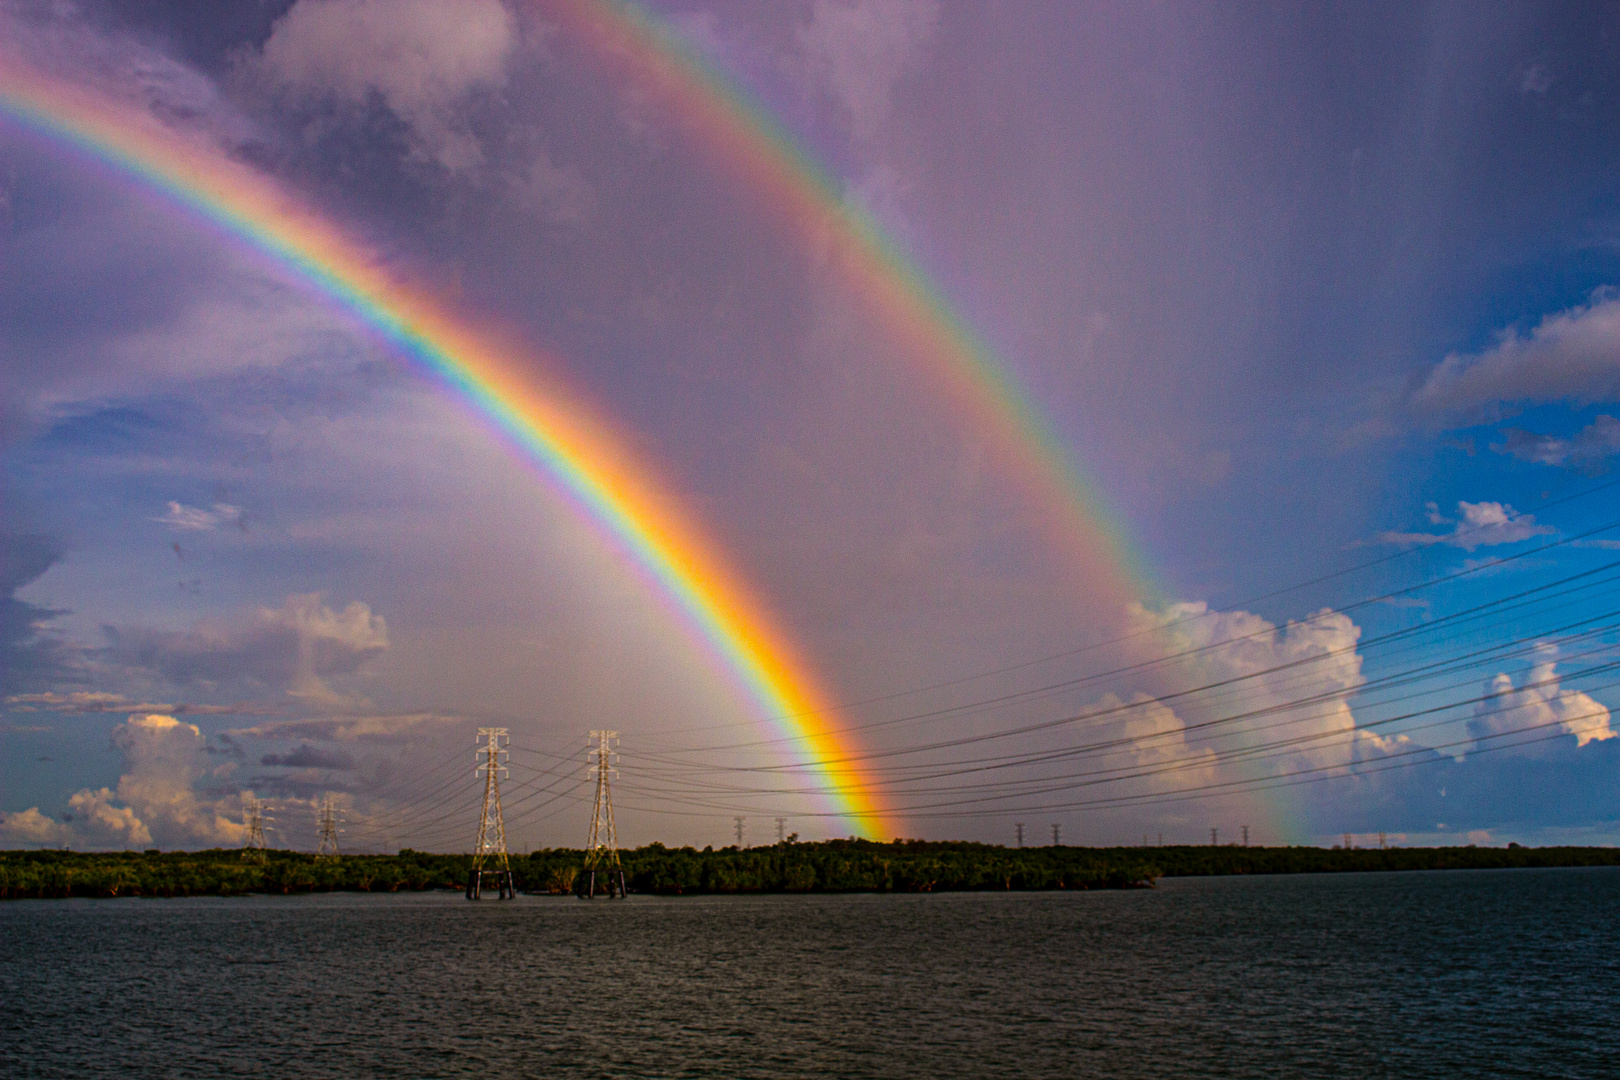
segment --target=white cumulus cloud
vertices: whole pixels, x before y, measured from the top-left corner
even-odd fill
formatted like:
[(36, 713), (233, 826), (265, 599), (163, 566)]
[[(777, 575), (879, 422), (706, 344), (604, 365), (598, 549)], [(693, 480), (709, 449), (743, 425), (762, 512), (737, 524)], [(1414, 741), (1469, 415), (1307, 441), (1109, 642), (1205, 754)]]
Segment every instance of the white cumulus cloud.
[(1410, 401), (1418, 411), (1431, 414), (1475, 413), (1487, 417), (1497, 414), (1501, 406), (1520, 403), (1565, 401), (1587, 403), (1620, 399), (1620, 296), (1605, 292), (1596, 295), (1589, 304), (1547, 316), (1527, 334), (1516, 329), (1505, 330), (1494, 347), (1474, 355), (1451, 354), (1435, 367)]
[[(1494, 696), (1477, 704), (1468, 725), (1469, 732), (1482, 749), (1521, 738), (1531, 740), (1552, 734), (1554, 728), (1576, 737), (1578, 746), (1615, 737), (1609, 710), (1585, 693), (1563, 688), (1556, 670), (1557, 648), (1549, 643), (1538, 647), (1536, 663), (1517, 687), (1509, 673), (1499, 673), (1486, 684), (1486, 693)], [(1531, 744), (1535, 747), (1547, 747), (1545, 742)]]
[[(1348, 696), (1364, 682), (1358, 645), (1360, 630), (1345, 613), (1327, 610), (1280, 627), (1250, 611), (1213, 612), (1204, 602), (1180, 602), (1155, 610), (1132, 604), (1130, 615), (1134, 630), (1150, 633), (1164, 655), (1186, 655), (1174, 664), (1174, 683), (1180, 687), (1224, 685), (1224, 689), (1167, 703), (1142, 693), (1126, 700), (1110, 693), (1085, 712), (1101, 721), (1082, 720), (1088, 743), (1095, 737), (1131, 740), (1115, 757), (1135, 769), (1171, 768), (1148, 782), (1164, 788), (1183, 788), (1215, 780), (1278, 773), (1297, 768), (1350, 763), (1387, 750), (1391, 741), (1358, 729)], [(1235, 766), (1221, 764), (1220, 754), (1283, 738), (1296, 741), (1294, 748)], [(1230, 724), (1219, 721), (1240, 715), (1253, 717)]]
[(934, 33), (940, 15), (937, 0), (815, 0), (808, 22), (799, 28), (797, 38), (808, 72), (848, 114), (854, 135), (865, 142), (878, 138), (889, 118), (895, 84), (918, 57)]
[(1451, 531), (1443, 533), (1403, 532), (1386, 532), (1379, 535), (1380, 542), (1404, 545), (1429, 545), (1444, 544), (1470, 551), (1483, 547), (1517, 543), (1530, 538), (1555, 532), (1550, 526), (1538, 525), (1533, 515), (1520, 513), (1505, 503), (1487, 501), (1476, 503), (1459, 501), (1458, 508), (1460, 519), (1454, 522), (1440, 514), (1435, 504), (1429, 504), (1428, 516), (1431, 524), (1455, 524)]
[(106, 849), (127, 849), (154, 845), (179, 848), (239, 845), (245, 838), (245, 825), (234, 819), (238, 805), (235, 799), (209, 800), (198, 794), (196, 783), (214, 774), (198, 727), (164, 714), (135, 714), (114, 731), (113, 742), (124, 753), (126, 767), (115, 788), (83, 789), (71, 795), (62, 822), (54, 820), (34, 809), (9, 815), (0, 824), (0, 839), (38, 844), (86, 846)]
[(208, 623), (185, 633), (141, 628), (107, 628), (111, 656), (128, 666), (148, 670), (178, 684), (211, 686), (240, 683), (279, 690), (315, 704), (342, 705), (352, 700), (332, 687), (331, 679), (356, 673), (390, 647), (386, 620), (358, 600), (339, 610), (329, 607), (320, 593), (293, 595), (279, 608), (260, 608), (252, 617), (231, 623)]
[(72, 828), (43, 814), (36, 806), (19, 812), (0, 813), (0, 846), (8, 848), (31, 847), (59, 847), (69, 845), (75, 837)]
[(410, 128), (418, 153), (454, 172), (478, 168), (484, 161), (483, 151), (467, 123), (466, 107), (473, 93), (505, 82), (508, 59), (519, 37), (515, 19), (500, 0), (460, 0), (452, 5), (434, 0), (299, 0), (275, 25), (261, 56), (262, 67), (275, 82), (306, 97), (330, 100), (352, 108), (364, 108), (375, 97)]
[(176, 529), (186, 531), (206, 531), (215, 529), (222, 525), (242, 523), (243, 512), (240, 507), (224, 503), (216, 503), (209, 509), (190, 507), (174, 500), (167, 503), (167, 511), (163, 516), (153, 519)]

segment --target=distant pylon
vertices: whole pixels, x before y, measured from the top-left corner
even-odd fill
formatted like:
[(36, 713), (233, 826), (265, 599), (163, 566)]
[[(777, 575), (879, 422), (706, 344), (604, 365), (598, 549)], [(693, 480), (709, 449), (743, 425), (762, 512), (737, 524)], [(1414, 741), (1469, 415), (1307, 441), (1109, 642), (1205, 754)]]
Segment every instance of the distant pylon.
[(782, 817), (775, 817), (777, 840), (778, 845), (786, 843), (786, 818)]
[(261, 862), (265, 861), (266, 840), (264, 832), (264, 801), (256, 798), (244, 798), (243, 803), (244, 824), (248, 832), (242, 851), (243, 860)]
[(325, 860), (337, 860), (340, 856), (338, 836), (340, 832), (338, 828), (337, 808), (330, 794), (324, 795), (318, 813), (318, 819), (321, 831), (317, 852), (317, 858)]
[[(507, 770), (500, 759), (509, 752), (502, 748), (502, 739), (509, 741), (507, 728), (478, 728), (478, 737), (488, 739), (474, 750), (479, 763), (475, 768), (475, 776), (482, 773), (486, 781), (480, 819), (466, 891), (469, 900), (481, 899), (485, 877), (493, 877), (499, 899), (512, 899), (515, 892), (509, 861), (500, 796), (500, 778)], [(491, 859), (495, 865), (486, 868)]]
[(1017, 846), (1020, 848), (1024, 847), (1024, 834), (1025, 824), (1022, 822), (1016, 822), (1015, 827)]
[(597, 730), (589, 733), (595, 744), (587, 754), (592, 760), (589, 772), (596, 777), (595, 800), (586, 854), (583, 897), (590, 898), (596, 894), (596, 878), (599, 870), (605, 875), (605, 894), (609, 899), (626, 895), (624, 874), (617, 845), (616, 830), (612, 806), (610, 781), (617, 773), (612, 767), (615, 757), (612, 747), (618, 736), (617, 731)]
[(1249, 826), (1246, 825), (1241, 826), (1242, 842), (1242, 846), (1247, 847), (1249, 844)]
[(1054, 823), (1051, 825), (1052, 845), (1055, 847), (1060, 846), (1060, 823)]
[(1217, 846), (1218, 842), (1218, 827), (1212, 827), (1210, 831), (1211, 838), (1210, 842), (1211, 846)]
[(745, 829), (746, 818), (742, 816), (736, 816), (734, 819), (734, 827), (737, 845), (740, 849), (742, 847)]

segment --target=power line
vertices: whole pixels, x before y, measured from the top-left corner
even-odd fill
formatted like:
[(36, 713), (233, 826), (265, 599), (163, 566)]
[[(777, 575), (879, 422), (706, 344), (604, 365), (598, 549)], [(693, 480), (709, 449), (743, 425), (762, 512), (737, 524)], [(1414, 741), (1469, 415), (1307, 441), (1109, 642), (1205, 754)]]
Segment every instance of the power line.
[[(1073, 649), (952, 679), (895, 692), (844, 702), (822, 708), (782, 714), (773, 719), (782, 720), (836, 712), (925, 693), (1076, 656), (1196, 622), (1220, 613), (1220, 609), (1207, 609), (1196, 614)], [(1620, 519), (1507, 556), (1497, 557), (1411, 586), (1334, 607), (1333, 612), (1342, 613), (1404, 597), (1427, 588), (1491, 571), (1523, 558), (1568, 545), (1620, 527)], [(1415, 545), (1350, 567), (1236, 602), (1224, 610), (1237, 610), (1407, 556), (1427, 548)], [(1620, 478), (1541, 505), (1539, 511), (1582, 499), (1620, 485)], [(1501, 526), (1496, 522), (1460, 529), (1443, 537), (1450, 542)], [(734, 728), (736, 723), (674, 730), (665, 734)], [(1196, 651), (1221, 647), (1244, 638), (1212, 643)], [(768, 742), (803, 741), (811, 736), (788, 736)], [(832, 729), (840, 733), (860, 729)], [(882, 723), (904, 722), (908, 717)], [(1094, 678), (1106, 677), (1112, 673), (1101, 673)]]

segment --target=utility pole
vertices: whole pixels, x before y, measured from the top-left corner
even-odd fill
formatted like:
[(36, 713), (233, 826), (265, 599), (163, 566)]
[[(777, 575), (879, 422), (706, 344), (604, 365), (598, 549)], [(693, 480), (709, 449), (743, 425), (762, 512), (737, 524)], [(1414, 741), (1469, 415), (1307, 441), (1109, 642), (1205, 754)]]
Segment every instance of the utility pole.
[(1022, 822), (1016, 822), (1015, 827), (1017, 842), (1017, 847), (1024, 848), (1024, 836), (1025, 824)]
[(1060, 845), (1060, 823), (1053, 823), (1051, 826), (1052, 842), (1052, 846), (1056, 847)]
[(1210, 831), (1211, 839), (1211, 846), (1218, 846), (1218, 827), (1212, 827)]
[(1246, 825), (1241, 826), (1242, 840), (1242, 846), (1245, 847), (1249, 846), (1249, 826)]
[(617, 731), (596, 730), (589, 733), (596, 745), (587, 752), (591, 762), (589, 772), (596, 778), (595, 799), (584, 868), (586, 880), (585, 899), (593, 898), (596, 893), (596, 879), (599, 869), (605, 878), (605, 894), (609, 899), (626, 896), (625, 880), (617, 844), (616, 829), (611, 801), (611, 779), (617, 775), (612, 767), (616, 757), (612, 746), (619, 736)]
[(742, 816), (736, 816), (734, 819), (734, 829), (737, 847), (741, 849), (743, 845), (746, 818)]
[(1387, 841), (1386, 832), (1380, 831), (1378, 835), (1379, 841), (1380, 850), (1387, 849)]
[(776, 827), (777, 842), (779, 845), (785, 844), (786, 830), (785, 831), (786, 818), (782, 817), (777, 817), (774, 819)]
[(328, 861), (337, 861), (340, 857), (338, 836), (341, 831), (338, 827), (337, 810), (331, 795), (325, 794), (318, 813), (318, 819), (321, 831), (317, 852), (317, 859)]
[(242, 850), (242, 858), (246, 861), (262, 863), (266, 860), (266, 840), (264, 832), (264, 801), (256, 798), (244, 798), (243, 802), (244, 824), (249, 832)]
[[(515, 898), (515, 888), (510, 867), (500, 795), (500, 778), (509, 771), (501, 762), (503, 755), (510, 754), (503, 746), (502, 740), (509, 742), (508, 729), (503, 727), (478, 728), (478, 738), (486, 740), (475, 748), (475, 777), (482, 773), (485, 780), (484, 796), (466, 892), (467, 900), (480, 900), (486, 876), (493, 876), (498, 898), (503, 900)], [(486, 870), (486, 863), (494, 864)]]

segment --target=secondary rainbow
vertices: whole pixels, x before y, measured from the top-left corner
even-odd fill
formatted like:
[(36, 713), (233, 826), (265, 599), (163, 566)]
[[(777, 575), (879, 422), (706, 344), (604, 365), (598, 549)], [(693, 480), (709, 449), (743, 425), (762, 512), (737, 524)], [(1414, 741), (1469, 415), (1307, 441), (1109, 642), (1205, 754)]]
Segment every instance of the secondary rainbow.
[(969, 429), (984, 439), (1024, 491), (1073, 575), (1092, 595), (1118, 604), (1160, 595), (1144, 560), (1138, 556), (1098, 493), (993, 351), (956, 315), (919, 267), (893, 242), (871, 216), (845, 200), (837, 180), (801, 148), (781, 124), (737, 82), (701, 55), (672, 27), (638, 5), (620, 0), (535, 0), (540, 11), (589, 46), (603, 63), (668, 104), (670, 113), (749, 181), (781, 218), (838, 263), (850, 287), (926, 375), (954, 402)]
[(892, 834), (877, 787), (856, 768), (857, 749), (844, 743), (833, 726), (836, 711), (803, 660), (716, 549), (665, 494), (662, 486), (583, 405), (541, 374), (541, 358), (531, 350), (469, 325), (449, 308), (392, 276), (370, 250), (255, 171), (229, 159), (206, 143), (191, 140), (142, 111), (31, 69), (18, 58), (0, 54), (0, 111), (26, 128), (77, 150), (160, 193), (227, 236), (283, 266), (445, 381), (491, 420), (581, 512), (629, 556), (641, 574), (759, 713), (802, 749), (796, 756), (813, 771), (828, 808), (852, 833), (880, 837)]

